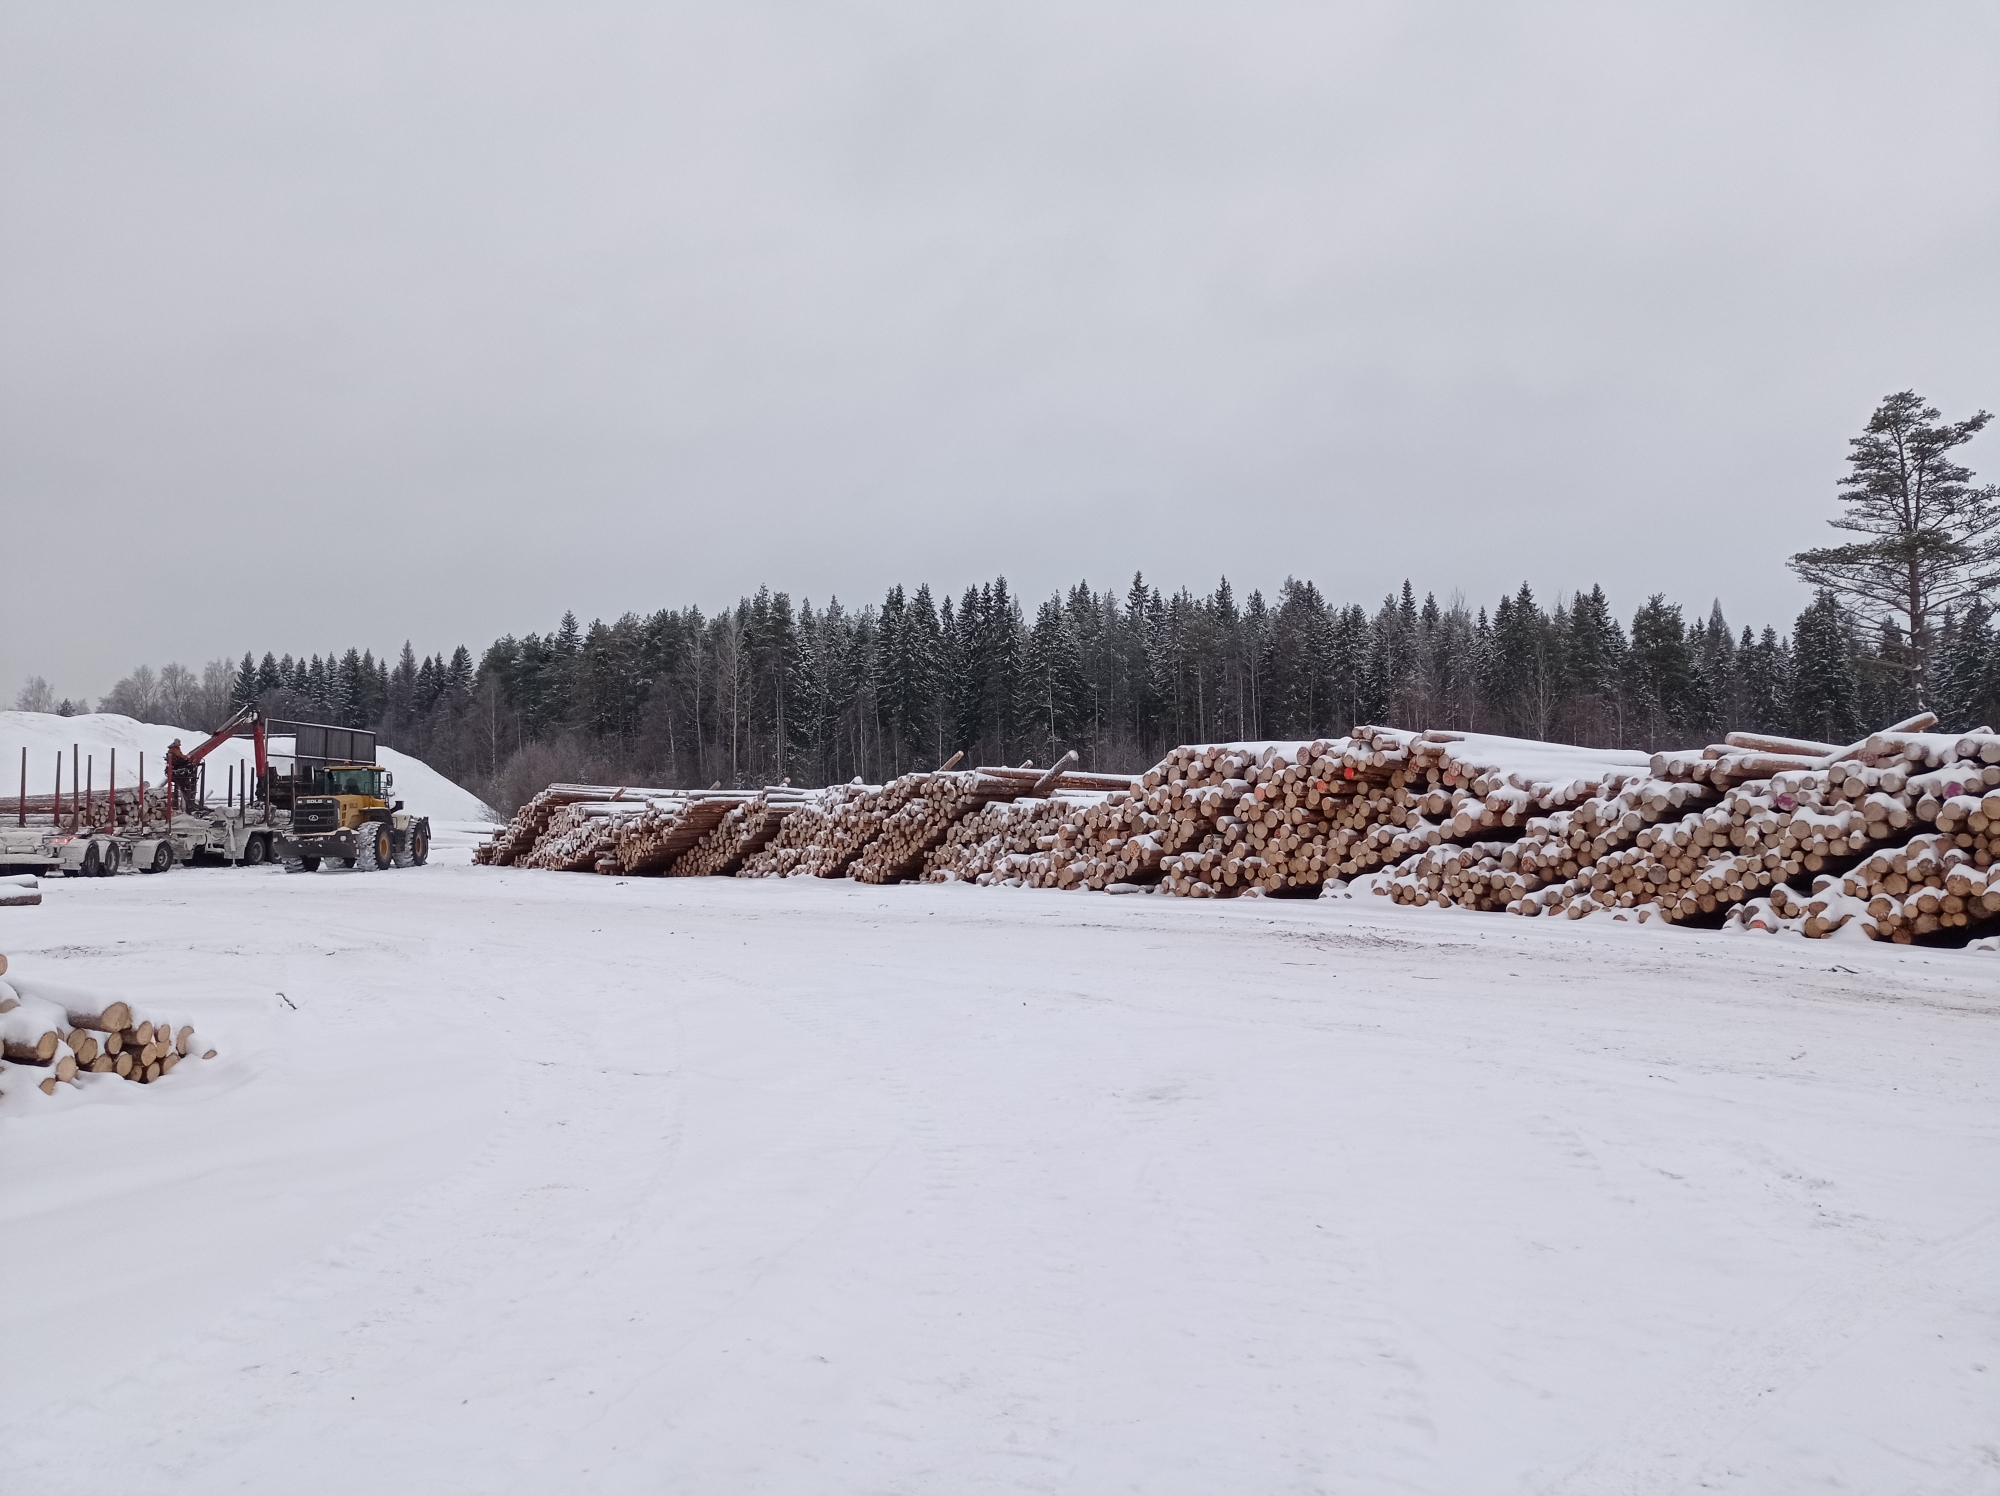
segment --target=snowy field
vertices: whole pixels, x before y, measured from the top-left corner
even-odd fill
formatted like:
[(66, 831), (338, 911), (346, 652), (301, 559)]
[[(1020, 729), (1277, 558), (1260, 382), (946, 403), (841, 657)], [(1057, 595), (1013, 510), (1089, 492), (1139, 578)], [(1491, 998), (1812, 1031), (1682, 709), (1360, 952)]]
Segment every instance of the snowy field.
[(464, 833), (426, 869), (310, 877), (223, 870), (50, 883), (41, 908), (0, 910), (0, 943), (20, 976), (88, 989), (195, 1022), (223, 1054), (143, 1089), (105, 1077), (45, 1099), (11, 1066), (0, 1083), (0, 1258), (9, 1267), (0, 1357), (0, 1490), (27, 1492), (1570, 1492), (2000, 1491), (2000, 961), (1989, 956), (1396, 910), (1377, 900), (1214, 902), (817, 881), (642, 880), (466, 868)]

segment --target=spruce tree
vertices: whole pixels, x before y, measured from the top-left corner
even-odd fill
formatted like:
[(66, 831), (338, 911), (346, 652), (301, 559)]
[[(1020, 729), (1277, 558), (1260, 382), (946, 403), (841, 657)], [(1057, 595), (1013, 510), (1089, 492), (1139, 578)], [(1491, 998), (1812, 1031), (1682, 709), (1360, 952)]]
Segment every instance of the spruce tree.
[(1262, 741), (1269, 735), (1268, 699), (1270, 642), (1272, 627), (1271, 612), (1259, 588), (1254, 589), (1245, 604), (1241, 628), (1243, 668), (1246, 674), (1247, 713), (1244, 730), (1246, 741)]
[(1975, 599), (1953, 626), (1943, 649), (1937, 695), (1937, 708), (1945, 731), (1968, 731), (1976, 727), (1994, 725), (2000, 704), (1996, 699), (1996, 673), (2000, 671), (2000, 656), (1996, 656), (1996, 635), (1992, 612), (1983, 600)]
[(1655, 594), (1634, 614), (1628, 656), (1628, 703), (1643, 747), (1659, 748), (1683, 744), (1700, 735), (1710, 712), (1705, 686), (1686, 632), (1680, 607), (1666, 602), (1662, 594)]
[(235, 675), (231, 691), (231, 705), (238, 708), (254, 704), (259, 696), (257, 667), (251, 652), (247, 651)]
[(1493, 698), (1505, 731), (1531, 738), (1546, 738), (1552, 724), (1558, 689), (1556, 642), (1549, 618), (1541, 609), (1528, 583), (1524, 582), (1513, 599), (1503, 598), (1494, 615), (1492, 672)]
[[(1301, 584), (1304, 677), (1288, 684), (1279, 676), (1274, 653), (1270, 699), (1296, 703), (1296, 726), (1290, 730), (1302, 736), (1345, 732), (1351, 725), (1381, 720), (1387, 706), (1376, 693), (1368, 665), (1371, 623), (1358, 602), (1339, 609), (1329, 606), (1313, 583)], [(1271, 619), (1274, 640), (1279, 619)]]
[(1623, 630), (1611, 609), (1601, 585), (1594, 585), (1590, 592), (1573, 594), (1561, 662), (1564, 690), (1570, 701), (1569, 710), (1579, 741), (1602, 746), (1622, 744), (1622, 700), (1620, 690), (1626, 647)]
[(1848, 622), (1834, 592), (1824, 588), (1798, 617), (1794, 630), (1790, 694), (1791, 729), (1794, 734), (1812, 740), (1838, 744), (1851, 741), (1859, 729), (1858, 686)]
[(986, 606), (987, 613), (981, 667), (986, 695), (981, 717), (987, 725), (991, 750), (1002, 762), (1011, 756), (1014, 745), (1012, 735), (1025, 630), (1021, 607), (1002, 576), (995, 579)]
[(1063, 607), (1053, 598), (1038, 606), (1036, 620), (1023, 642), (1017, 717), (1022, 741), (1032, 750), (1036, 763), (1051, 765), (1075, 742), (1083, 697), (1082, 662), (1074, 630)]
[(1692, 631), (1695, 660), (1704, 717), (1698, 726), (1698, 736), (1719, 736), (1728, 731), (1734, 710), (1731, 694), (1736, 676), (1736, 643), (1718, 600), (1713, 601), (1710, 614), (1705, 624)]

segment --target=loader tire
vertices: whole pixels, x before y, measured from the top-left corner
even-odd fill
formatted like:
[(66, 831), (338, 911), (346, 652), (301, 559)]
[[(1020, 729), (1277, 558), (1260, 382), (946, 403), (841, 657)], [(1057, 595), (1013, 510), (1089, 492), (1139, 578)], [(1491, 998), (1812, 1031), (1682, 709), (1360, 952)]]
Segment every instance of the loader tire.
[(373, 871), (390, 866), (392, 859), (392, 844), (388, 828), (377, 823), (372, 823), (357, 832), (357, 854), (352, 863), (357, 871)]
[(429, 847), (428, 833), (419, 827), (412, 827), (405, 835), (402, 847), (394, 855), (394, 865), (399, 868), (422, 866), (427, 859)]
[(283, 869), (287, 874), (298, 873), (315, 873), (319, 870), (320, 859), (316, 857), (285, 857), (280, 859)]

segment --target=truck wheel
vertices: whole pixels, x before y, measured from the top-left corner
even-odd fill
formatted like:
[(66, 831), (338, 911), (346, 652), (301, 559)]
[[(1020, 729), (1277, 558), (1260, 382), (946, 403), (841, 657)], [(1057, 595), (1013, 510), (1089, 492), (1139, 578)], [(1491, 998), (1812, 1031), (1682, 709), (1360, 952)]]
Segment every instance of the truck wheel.
[(174, 864), (172, 849), (169, 843), (163, 841), (156, 846), (151, 861), (150, 872), (161, 873), (171, 870)]
[(427, 830), (419, 828), (411, 830), (409, 858), (413, 865), (422, 866), (427, 862), (429, 847), (429, 835)]
[(263, 837), (253, 836), (246, 841), (243, 849), (241, 861), (243, 866), (259, 866), (268, 859), (268, 846)]
[(80, 870), (81, 876), (89, 878), (99, 876), (100, 853), (98, 845), (94, 842), (87, 845)]
[(372, 823), (357, 830), (357, 854), (352, 864), (359, 871), (377, 870), (389, 866), (392, 859), (392, 846), (388, 828)]
[(108, 840), (102, 846), (98, 870), (100, 876), (108, 877), (115, 876), (119, 870), (121, 857), (119, 844)]

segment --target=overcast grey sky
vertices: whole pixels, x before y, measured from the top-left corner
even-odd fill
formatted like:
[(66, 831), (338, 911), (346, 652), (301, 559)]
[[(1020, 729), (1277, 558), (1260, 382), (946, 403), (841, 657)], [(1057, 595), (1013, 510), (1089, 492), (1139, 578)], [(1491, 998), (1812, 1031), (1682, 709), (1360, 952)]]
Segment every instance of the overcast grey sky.
[[(1527, 579), (1545, 593), (1602, 580), (1625, 614), (1651, 590), (1752, 623), (1787, 620), (1802, 600), (1782, 558), (1821, 539), (1846, 443), (1882, 394), (1913, 385), (1955, 416), (2000, 403), (2000, 4), (1928, 4), (1004, 4), (138, 5), (1, 3), (0, 18), (0, 694), (32, 672), (94, 697), (136, 662), (413, 641), (421, 652), (629, 609), (724, 604), (759, 583), (859, 604), (897, 580), (954, 588), (1003, 572), (1031, 597), (1078, 579), (1273, 588), (1290, 571), (1367, 602), (1401, 581), (1483, 602)], [(1969, 460), (2000, 478), (2000, 436), (1987, 435)]]

